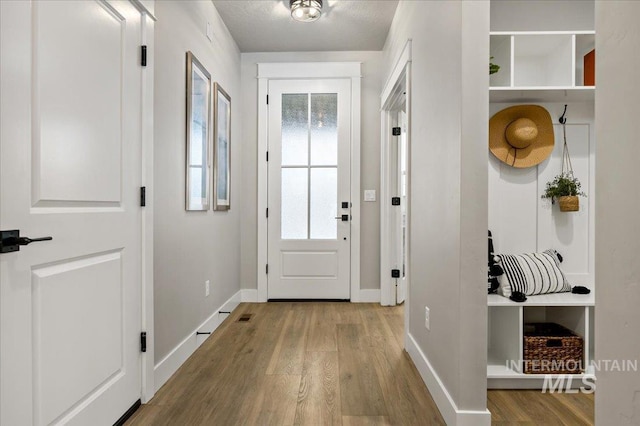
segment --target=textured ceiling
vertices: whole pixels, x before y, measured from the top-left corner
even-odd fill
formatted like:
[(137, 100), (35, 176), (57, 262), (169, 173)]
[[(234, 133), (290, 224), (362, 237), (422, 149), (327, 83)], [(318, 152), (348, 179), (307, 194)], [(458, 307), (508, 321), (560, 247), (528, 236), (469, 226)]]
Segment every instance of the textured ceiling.
[(236, 0), (226, 1), (212, 0), (242, 52), (335, 51), (382, 50), (390, 26), (399, 0), (358, 0), (354, 1), (332, 0), (324, 0), (323, 15), (318, 21), (307, 23), (294, 21), (290, 15), (289, 0), (256, 0), (252, 1)]

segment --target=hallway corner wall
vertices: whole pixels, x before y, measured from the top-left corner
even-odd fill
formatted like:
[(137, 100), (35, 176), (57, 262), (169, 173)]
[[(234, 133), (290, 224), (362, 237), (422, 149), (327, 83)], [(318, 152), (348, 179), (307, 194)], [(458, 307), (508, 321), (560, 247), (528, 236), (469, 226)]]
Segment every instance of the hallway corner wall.
[[(453, 425), (490, 425), (490, 415), (486, 407), (487, 312), (486, 291), (486, 245), (488, 194), (488, 151), (487, 146), (489, 97), (488, 93), (489, 79), (487, 69), (489, 53), (489, 1), (412, 2), (400, 1), (384, 50), (385, 80), (390, 75), (408, 39), (412, 40), (411, 74), (410, 221), (410, 260), (409, 319), (407, 349), (427, 385), (447, 423)], [(425, 329), (425, 306), (430, 307), (430, 330)]]
[[(155, 178), (153, 194), (154, 212), (154, 311), (155, 337), (153, 342), (156, 366), (169, 354), (184, 343), (185, 338), (196, 338), (192, 333), (228, 301), (239, 297), (240, 285), (240, 231), (242, 175), (241, 171), (242, 121), (240, 86), (240, 51), (211, 1), (157, 1), (155, 5), (155, 53), (154, 172)], [(232, 98), (231, 179), (231, 209), (227, 211), (185, 211), (185, 188), (186, 54), (190, 50), (211, 74), (212, 84), (217, 81)], [(211, 294), (205, 298), (205, 280), (211, 280)], [(206, 35), (207, 22), (211, 25), (213, 36), (211, 42)]]
[(598, 363), (595, 397), (595, 423), (599, 425), (640, 425), (640, 372), (637, 367), (640, 350), (640, 264), (637, 257), (640, 252), (640, 229), (637, 224), (640, 213), (640, 194), (638, 190), (640, 171), (637, 161), (640, 156), (638, 137), (640, 130), (640, 85), (637, 78), (637, 71), (640, 66), (640, 28), (637, 22), (640, 12), (640, 2), (622, 2), (596, 1), (596, 73), (597, 77), (595, 104), (596, 130), (596, 181), (597, 197), (595, 201), (595, 277), (599, 288), (595, 293), (596, 303), (595, 326), (595, 359)]

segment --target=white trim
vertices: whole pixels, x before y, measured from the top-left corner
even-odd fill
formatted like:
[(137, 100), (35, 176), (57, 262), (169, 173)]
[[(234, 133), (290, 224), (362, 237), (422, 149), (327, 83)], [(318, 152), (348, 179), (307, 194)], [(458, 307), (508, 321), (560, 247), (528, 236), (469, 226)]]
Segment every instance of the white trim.
[(240, 291), (241, 295), (240, 299), (242, 303), (254, 303), (258, 302), (258, 290), (256, 289), (241, 289)]
[(352, 110), (351, 141), (351, 197), (352, 209), (350, 256), (351, 267), (350, 286), (352, 303), (360, 301), (360, 200), (361, 184), (360, 180), (361, 164), (361, 62), (302, 62), (300, 63), (258, 63), (258, 187), (258, 251), (257, 302), (266, 302), (268, 298), (268, 279), (265, 268), (268, 262), (268, 221), (265, 213), (268, 206), (268, 165), (266, 159), (268, 149), (268, 106), (266, 102), (269, 80), (282, 79), (308, 79), (351, 78), (351, 106)]
[[(154, 17), (147, 12), (141, 12), (141, 44), (147, 45), (148, 55), (147, 67), (142, 71), (141, 80), (141, 98), (142, 102), (141, 121), (142, 158), (141, 173), (141, 185), (146, 187), (146, 200), (153, 200), (154, 162), (154, 41)], [(148, 341), (154, 341), (154, 240), (154, 210), (152, 202), (148, 202), (146, 207), (142, 207), (141, 222), (141, 317), (141, 330), (146, 332)], [(156, 390), (154, 368), (154, 345), (150, 343), (147, 347), (147, 352), (142, 354), (141, 367), (141, 401), (146, 404), (154, 395)], [(146, 2), (153, 5), (153, 0)]]
[(297, 78), (312, 79), (341, 78), (361, 78), (361, 62), (294, 62), (292, 63), (258, 63), (258, 79), (299, 79)]
[(381, 94), (381, 103), (382, 109), (388, 107), (387, 103), (391, 94), (403, 72), (407, 63), (411, 62), (412, 54), (412, 39), (408, 39), (404, 47), (397, 60), (393, 70), (386, 82)]
[[(391, 120), (389, 112), (397, 98), (394, 93), (404, 78), (406, 92), (407, 116), (407, 154), (408, 162), (407, 166), (408, 184), (407, 190), (410, 198), (410, 174), (411, 126), (411, 113), (410, 72), (412, 45), (412, 40), (408, 39), (381, 94), (381, 124), (380, 199), (380, 227), (381, 251), (380, 255), (381, 281), (381, 305), (386, 306), (396, 306), (396, 290), (395, 281), (390, 278), (390, 273), (393, 261), (391, 252), (395, 235), (390, 225), (393, 215), (389, 202), (392, 193), (391, 184), (391, 172), (394, 168), (391, 164), (391, 148), (392, 144), (390, 134)], [(405, 308), (408, 312), (410, 291), (410, 266), (407, 270), (407, 287)], [(405, 330), (408, 330), (408, 313), (405, 311)], [(410, 223), (410, 206), (408, 206), (407, 215), (407, 222)], [(406, 247), (410, 247), (409, 241)], [(409, 259), (409, 252), (406, 257)]]
[(358, 303), (380, 303), (381, 293), (379, 289), (361, 289), (359, 292)]
[(219, 326), (229, 315), (220, 312), (232, 312), (240, 304), (241, 298), (241, 291), (238, 291), (208, 318), (194, 330), (190, 333), (166, 356), (154, 367), (155, 383), (157, 389), (160, 389), (169, 379), (210, 335), (201, 335), (197, 336), (196, 332), (200, 331), (213, 333)]
[[(350, 281), (351, 291), (351, 302), (360, 302), (360, 277), (361, 257), (360, 253), (361, 237), (360, 233), (361, 229), (361, 199), (360, 195), (361, 191), (361, 76), (351, 78), (351, 98), (352, 120), (351, 127), (352, 131), (351, 140), (351, 165), (350, 169), (351, 177), (350, 187), (351, 195), (351, 232), (350, 251), (351, 259), (350, 263), (351, 273)], [(360, 64), (357, 64), (359, 74)]]
[(513, 35), (517, 36), (522, 35), (595, 35), (595, 30), (585, 30), (583, 31), (494, 31), (490, 32), (490, 36), (499, 35)]
[(268, 262), (268, 221), (265, 213), (268, 206), (268, 164), (266, 160), (266, 156), (268, 151), (268, 106), (266, 102), (268, 91), (268, 80), (261, 77), (258, 81), (258, 124), (257, 128), (258, 134), (258, 162), (257, 203), (258, 212), (257, 229), (257, 259), (258, 263), (257, 270), (257, 302), (266, 302), (268, 299), (268, 279), (265, 268)]
[(134, 6), (138, 10), (144, 15), (149, 16), (150, 19), (155, 22), (157, 19), (154, 14), (155, 0), (129, 0)]
[(407, 334), (407, 341), (406, 349), (408, 353), (415, 365), (434, 400), (447, 425), (454, 426), (491, 426), (491, 415), (488, 410), (480, 411), (473, 411), (459, 410), (445, 386), (411, 334)]

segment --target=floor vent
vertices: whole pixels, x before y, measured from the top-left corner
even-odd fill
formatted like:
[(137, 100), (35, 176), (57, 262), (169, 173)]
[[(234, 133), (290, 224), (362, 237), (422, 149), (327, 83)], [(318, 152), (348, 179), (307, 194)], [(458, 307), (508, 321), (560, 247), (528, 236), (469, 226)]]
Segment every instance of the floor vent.
[(247, 322), (251, 320), (252, 314), (243, 314), (239, 317), (238, 322)]

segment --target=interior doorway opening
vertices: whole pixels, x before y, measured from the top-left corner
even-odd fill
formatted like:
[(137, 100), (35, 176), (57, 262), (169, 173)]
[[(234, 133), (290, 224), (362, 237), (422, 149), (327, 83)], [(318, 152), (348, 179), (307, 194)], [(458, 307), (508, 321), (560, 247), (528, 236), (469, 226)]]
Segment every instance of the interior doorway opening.
[[(410, 280), (411, 276), (410, 257), (410, 158), (411, 136), (410, 68), (411, 42), (408, 41), (397, 63), (390, 79), (382, 92), (381, 107), (382, 132), (381, 139), (381, 288), (381, 305), (393, 306), (407, 301), (410, 295)], [(409, 304), (405, 303), (405, 330), (408, 325)]]

